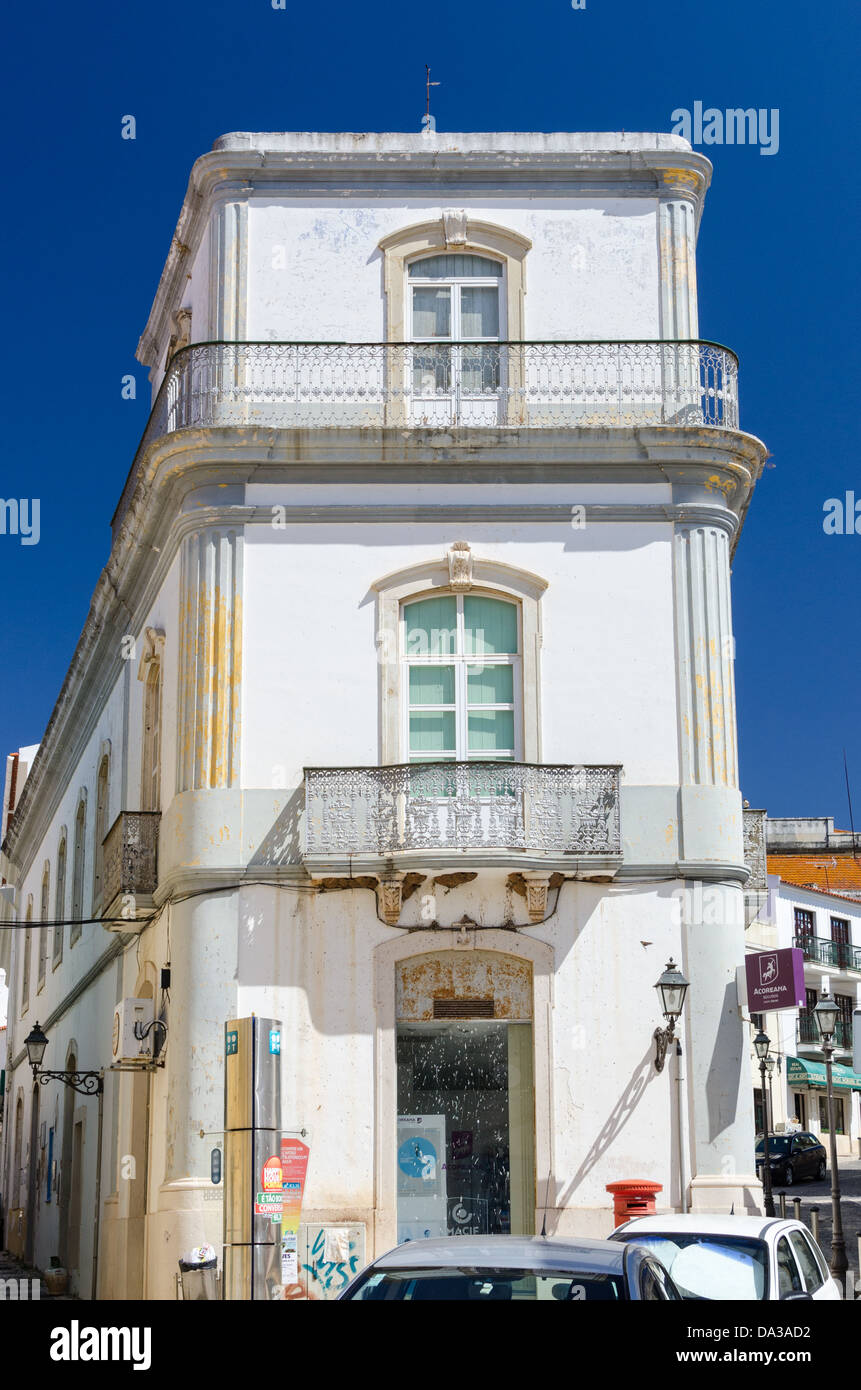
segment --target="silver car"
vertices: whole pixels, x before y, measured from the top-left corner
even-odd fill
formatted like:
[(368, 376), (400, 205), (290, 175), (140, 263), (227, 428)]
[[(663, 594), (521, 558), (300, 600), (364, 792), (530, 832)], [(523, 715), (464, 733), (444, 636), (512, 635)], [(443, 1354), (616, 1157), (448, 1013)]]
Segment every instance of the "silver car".
[(573, 1239), (495, 1235), (476, 1238), (466, 1237), (431, 1238), (402, 1243), (369, 1265), (338, 1296), (339, 1300), (411, 1301), (426, 1300), (471, 1301), (524, 1300), (604, 1302), (680, 1300), (680, 1295), (659, 1259), (643, 1248), (595, 1239)]

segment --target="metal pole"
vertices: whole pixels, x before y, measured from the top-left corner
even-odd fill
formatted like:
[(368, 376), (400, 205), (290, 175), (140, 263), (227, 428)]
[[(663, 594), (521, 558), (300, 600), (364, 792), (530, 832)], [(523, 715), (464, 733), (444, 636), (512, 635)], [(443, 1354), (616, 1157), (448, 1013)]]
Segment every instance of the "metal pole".
[(833, 1044), (830, 1039), (822, 1044), (825, 1055), (827, 1084), (827, 1100), (828, 1106), (831, 1171), (832, 1231), (831, 1272), (839, 1284), (843, 1287), (848, 1266), (842, 1223), (841, 1198), (837, 1158), (832, 1065)]
[(96, 1174), (94, 1236), (92, 1282), (92, 1291), (91, 1296), (94, 1301), (98, 1298), (98, 1266), (99, 1258), (101, 1183), (103, 1132), (104, 1089), (104, 1071), (99, 1073), (98, 1101), (97, 1153)]
[(818, 1245), (819, 1244), (820, 1230), (820, 1209), (818, 1205), (813, 1205), (810, 1210), (812, 1236)]
[(766, 1080), (766, 1072), (765, 1059), (760, 1059), (761, 1084), (763, 1100), (763, 1126), (764, 1130), (763, 1139), (764, 1151), (763, 1174), (764, 1209), (766, 1216), (775, 1217), (775, 1211), (772, 1187), (770, 1164), (769, 1133), (769, 1119)]
[(780, 1215), (781, 1219), (786, 1219), (786, 1195), (784, 1191), (779, 1194), (779, 1201)]
[(687, 1188), (688, 1184), (686, 1147), (687, 1135), (687, 1128), (685, 1110), (685, 1080), (683, 1054), (681, 1041), (676, 1039), (676, 1050), (677, 1110), (679, 1141), (680, 1208), (682, 1213), (687, 1213)]
[(792, 1198), (793, 1207), (795, 1220), (801, 1222), (802, 1217), (801, 1204), (801, 1198), (797, 1196)]

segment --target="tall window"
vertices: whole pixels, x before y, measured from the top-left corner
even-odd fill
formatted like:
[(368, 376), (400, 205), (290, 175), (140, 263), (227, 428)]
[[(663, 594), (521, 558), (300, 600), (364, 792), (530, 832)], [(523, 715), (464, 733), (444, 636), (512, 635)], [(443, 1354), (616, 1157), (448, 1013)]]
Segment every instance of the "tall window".
[[(431, 345), (425, 351), (412, 353), (412, 386), (414, 399), (430, 401), (437, 397), (462, 397), (467, 410), (470, 399), (498, 393), (500, 386), (500, 305), (503, 264), (486, 257), (469, 254), (437, 254), (411, 262), (409, 269), (410, 340)], [(459, 347), (447, 346), (467, 340), (472, 345)]]
[(849, 920), (836, 917), (831, 917), (830, 923), (831, 927), (831, 938), (834, 945), (834, 959), (839, 968), (846, 969), (850, 962), (850, 925)]
[[(43, 925), (39, 929), (39, 956), (37, 993), (44, 985), (46, 976), (49, 949), (49, 929)], [(45, 860), (41, 885), (40, 914), (40, 919), (43, 924), (48, 921), (49, 917), (50, 868), (49, 861)]]
[(64, 929), (62, 924), (65, 917), (67, 843), (65, 827), (61, 832), (57, 858), (57, 866), (55, 904), (55, 924), (53, 938), (53, 965), (56, 966), (61, 961), (63, 953)]
[(839, 1009), (836, 1042), (846, 1048), (851, 1049), (853, 1042), (853, 1013), (855, 1006), (855, 997), (835, 992), (833, 998)]
[(107, 831), (110, 763), (109, 756), (105, 754), (100, 761), (97, 779), (94, 838), (93, 869), (93, 902), (94, 908), (101, 903), (103, 884), (103, 841)]
[(144, 701), (144, 722), (142, 760), (141, 809), (145, 811), (158, 811), (160, 807), (160, 757), (161, 735), (161, 663), (154, 659), (149, 665), (145, 682)]
[(72, 889), (72, 915), (73, 923), (70, 930), (70, 946), (74, 945), (83, 933), (81, 924), (84, 913), (84, 876), (86, 821), (86, 801), (83, 795), (79, 801), (75, 823)]
[(795, 935), (795, 945), (804, 949), (811, 948), (815, 934), (815, 919), (814, 912), (796, 907), (794, 911)]
[(521, 755), (520, 705), (521, 697), (521, 670), (519, 605), (477, 594), (438, 596), (407, 603), (403, 610), (404, 687), (407, 693), (404, 738), (408, 762), (471, 760), (517, 760)]
[(31, 966), (32, 929), (29, 924), (32, 920), (33, 906), (32, 893), (28, 897), (25, 919), (26, 925), (24, 935), (24, 948), (22, 978), (22, 1014), (26, 1011), (29, 1005)]

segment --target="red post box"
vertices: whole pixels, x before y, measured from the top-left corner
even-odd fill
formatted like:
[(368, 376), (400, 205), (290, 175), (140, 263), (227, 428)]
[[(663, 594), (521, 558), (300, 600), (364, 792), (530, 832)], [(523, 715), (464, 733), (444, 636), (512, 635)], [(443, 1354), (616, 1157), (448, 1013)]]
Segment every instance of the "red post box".
[(626, 1180), (606, 1184), (606, 1190), (614, 1196), (614, 1226), (616, 1227), (635, 1217), (655, 1214), (656, 1194), (662, 1190), (662, 1184), (645, 1180)]

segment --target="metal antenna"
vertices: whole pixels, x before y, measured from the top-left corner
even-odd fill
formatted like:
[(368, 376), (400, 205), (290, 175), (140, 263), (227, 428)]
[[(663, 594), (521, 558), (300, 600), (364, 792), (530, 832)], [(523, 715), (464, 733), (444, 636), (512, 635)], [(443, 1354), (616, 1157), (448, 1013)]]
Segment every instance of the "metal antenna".
[(850, 825), (852, 836), (853, 858), (857, 860), (855, 831), (849, 778), (846, 751), (844, 747), (843, 751), (844, 769), (846, 784), (850, 821)]
[(430, 113), (430, 87), (441, 85), (440, 81), (431, 81), (430, 76), (430, 67), (426, 63), (426, 111), (422, 123), (426, 131), (435, 131), (435, 120)]

